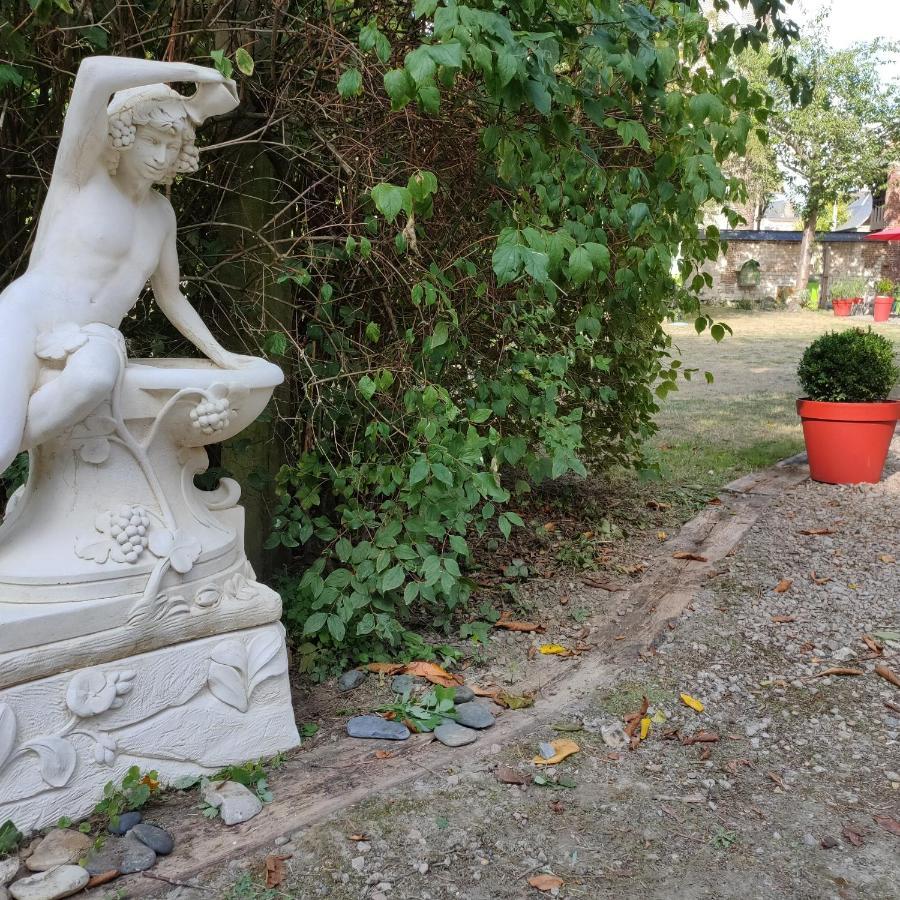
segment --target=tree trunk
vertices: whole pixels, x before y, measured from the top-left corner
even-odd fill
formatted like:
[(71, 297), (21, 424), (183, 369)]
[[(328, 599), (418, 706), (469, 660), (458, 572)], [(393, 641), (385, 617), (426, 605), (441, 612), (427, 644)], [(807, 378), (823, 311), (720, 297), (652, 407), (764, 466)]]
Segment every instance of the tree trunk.
[(800, 250), (800, 256), (794, 290), (794, 294), (787, 305), (792, 309), (799, 309), (801, 293), (806, 289), (809, 276), (815, 235), (816, 222), (818, 215), (818, 204), (811, 204), (807, 213)]

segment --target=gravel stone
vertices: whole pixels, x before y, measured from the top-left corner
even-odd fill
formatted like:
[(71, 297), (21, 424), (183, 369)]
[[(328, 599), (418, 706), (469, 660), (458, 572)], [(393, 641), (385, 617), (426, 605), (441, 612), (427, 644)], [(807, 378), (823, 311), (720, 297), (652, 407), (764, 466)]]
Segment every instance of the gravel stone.
[(59, 866), (75, 864), (87, 854), (92, 845), (92, 840), (86, 835), (72, 829), (53, 829), (45, 836), (25, 862), (27, 868), (34, 872), (43, 872)]
[(236, 825), (250, 820), (262, 811), (263, 805), (257, 796), (246, 787), (236, 782), (228, 781), (209, 782), (205, 784), (201, 791), (201, 797), (203, 801), (212, 806), (219, 808), (222, 821), (227, 825)]
[(481, 729), (492, 727), (495, 723), (494, 717), (488, 707), (482, 703), (472, 701), (464, 704), (456, 709), (456, 717), (457, 723), (468, 728)]
[(454, 703), (457, 705), (472, 702), (476, 696), (472, 688), (467, 685), (460, 685), (456, 687), (454, 697)]
[(434, 730), (434, 735), (440, 742), (449, 747), (458, 747), (470, 744), (476, 741), (478, 736), (477, 731), (449, 721), (437, 726)]
[(90, 879), (89, 873), (83, 867), (70, 865), (62, 865), (53, 869), (35, 874), (11, 884), (8, 891), (15, 900), (58, 900), (72, 895), (83, 889)]
[(146, 823), (142, 823), (133, 827), (129, 833), (134, 838), (149, 847), (158, 855), (164, 856), (170, 854), (174, 848), (175, 844), (173, 836), (167, 831), (156, 825)]
[(366, 679), (367, 673), (358, 669), (352, 669), (342, 674), (338, 680), (337, 688), (339, 692), (348, 692), (360, 686)]
[(370, 714), (353, 717), (347, 723), (347, 732), (349, 736), (358, 738), (390, 740), (407, 740), (410, 736), (410, 730), (401, 723), (387, 720), (379, 716)]
[(136, 825), (142, 822), (142, 814), (138, 811), (130, 811), (121, 814), (118, 818), (117, 827), (113, 827), (111, 823), (107, 830), (112, 834), (121, 836), (125, 834)]

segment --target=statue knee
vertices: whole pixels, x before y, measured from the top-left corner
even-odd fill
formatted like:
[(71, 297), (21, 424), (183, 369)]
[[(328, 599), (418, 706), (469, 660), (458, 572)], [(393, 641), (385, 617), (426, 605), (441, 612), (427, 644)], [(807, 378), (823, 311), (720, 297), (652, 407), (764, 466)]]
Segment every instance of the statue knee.
[(111, 396), (119, 377), (121, 366), (121, 360), (117, 352), (107, 345), (99, 342), (86, 346), (71, 357), (67, 366), (71, 376), (71, 386), (73, 393), (73, 404), (79, 407), (99, 403)]

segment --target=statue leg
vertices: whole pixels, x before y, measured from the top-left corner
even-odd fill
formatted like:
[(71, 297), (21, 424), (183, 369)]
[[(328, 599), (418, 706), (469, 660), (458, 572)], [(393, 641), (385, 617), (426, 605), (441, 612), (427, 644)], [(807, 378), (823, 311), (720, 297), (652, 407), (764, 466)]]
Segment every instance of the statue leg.
[(87, 417), (103, 401), (110, 399), (121, 370), (122, 358), (116, 342), (105, 337), (92, 335), (84, 344), (69, 355), (64, 368), (56, 378), (39, 388), (32, 397), (28, 407), (24, 433), (24, 447), (30, 449), (44, 442)]
[(4, 472), (12, 463), (21, 450), (29, 401), (35, 385), (39, 370), (39, 362), (33, 351), (35, 332), (17, 316), (0, 314), (0, 473)]

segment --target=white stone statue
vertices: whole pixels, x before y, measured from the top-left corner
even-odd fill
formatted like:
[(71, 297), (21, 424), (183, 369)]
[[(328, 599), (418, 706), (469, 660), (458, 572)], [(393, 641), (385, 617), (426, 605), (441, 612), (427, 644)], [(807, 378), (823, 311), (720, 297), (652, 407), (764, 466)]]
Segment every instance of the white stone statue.
[[(160, 770), (163, 781), (282, 751), (299, 743), (291, 707), (280, 597), (255, 580), (244, 552), (239, 486), (227, 478), (212, 493), (196, 489), (193, 478), (209, 464), (204, 446), (236, 435), (257, 417), (284, 376), (275, 365), (224, 350), (181, 292), (173, 209), (153, 187), (198, 169), (195, 128), (207, 118), (237, 106), (236, 85), (213, 69), (187, 64), (93, 56), (80, 66), (28, 268), (0, 297), (0, 471), (24, 449), (30, 452), (29, 482), (11, 498), (0, 533), (0, 822), (10, 817), (22, 829), (89, 812), (107, 781), (119, 779), (131, 765)], [(158, 307), (206, 359), (128, 360), (119, 327), (149, 279)], [(185, 98), (161, 82), (196, 82), (196, 94)]]

